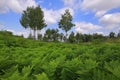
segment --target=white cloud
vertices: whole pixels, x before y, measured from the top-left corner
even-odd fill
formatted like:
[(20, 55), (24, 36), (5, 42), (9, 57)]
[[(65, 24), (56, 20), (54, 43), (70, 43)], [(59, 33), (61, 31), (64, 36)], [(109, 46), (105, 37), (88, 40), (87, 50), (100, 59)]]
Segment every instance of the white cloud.
[(68, 0), (70, 1), (66, 0), (61, 0), (63, 1), (65, 6), (70, 7), (73, 9), (75, 9), (79, 8), (80, 4), (81, 4), (81, 0)]
[(120, 0), (91, 0), (93, 1), (89, 0), (83, 0), (82, 5), (81, 3), (81, 8), (84, 10), (91, 10), (96, 13), (96, 16), (100, 16), (104, 14), (108, 11), (114, 8), (119, 8), (120, 6)]
[(37, 32), (40, 34), (42, 34), (43, 37), (46, 31), (46, 29), (44, 28), (41, 30)]
[[(14, 35), (18, 35), (20, 36), (23, 35), (26, 39), (29, 35), (30, 31), (29, 29), (24, 30), (16, 31), (12, 29), (7, 29), (7, 31), (9, 31), (13, 33)], [(39, 30), (38, 33), (42, 34), (43, 36), (46, 30), (44, 29), (43, 28), (40, 32)], [(33, 34), (33, 30), (31, 30), (32, 36)]]
[(95, 33), (100, 34), (104, 35), (104, 32), (97, 32)]
[(36, 0), (1, 0), (0, 3), (0, 13), (5, 13), (9, 11), (9, 10), (13, 10), (12, 11), (20, 13), (28, 7), (26, 6), (35, 6), (38, 4), (34, 1)]
[(44, 17), (47, 24), (53, 24), (57, 23), (61, 16), (61, 14), (64, 14), (65, 10), (68, 9), (69, 9), (72, 16), (74, 15), (74, 11), (70, 8), (66, 8), (68, 7), (60, 9), (59, 10), (55, 10), (51, 9), (49, 10), (45, 8), (43, 8), (44, 13)]
[(66, 0), (63, 0), (64, 4), (68, 6), (72, 6), (75, 2), (77, 0), (68, 0), (70, 1)]
[(14, 35), (18, 35), (21, 36), (22, 35), (26, 38), (27, 38), (29, 34), (29, 30), (17, 31), (16, 31), (12, 29), (7, 29), (7, 31), (9, 31), (13, 33)]
[(51, 9), (52, 10), (43, 9), (44, 13), (44, 17), (47, 24), (52, 24), (56, 23), (59, 18), (59, 14), (58, 11), (55, 11)]
[[(37, 2), (36, 4), (35, 0), (1, 0), (0, 3), (0, 13), (5, 13), (9, 11), (10, 10), (14, 11), (15, 12), (20, 13), (28, 7), (26, 6), (37, 6)], [(42, 8), (44, 12), (44, 14), (45, 20), (47, 24), (52, 24), (57, 23), (57, 22), (60, 18), (62, 13), (63, 14), (65, 10), (65, 9), (69, 9), (72, 15), (74, 14), (74, 12), (71, 8), (67, 7), (65, 7), (58, 10), (56, 10), (50, 9)], [(39, 0), (38, 3), (42, 3), (43, 1), (44, 0)]]
[(79, 33), (89, 33), (89, 32), (98, 30), (102, 29), (102, 27), (98, 25), (95, 25), (91, 23), (87, 22), (75, 22), (76, 27), (75, 25), (75, 31)]
[(111, 14), (107, 14), (100, 18), (100, 20), (99, 20), (101, 24), (104, 24), (102, 25), (106, 26), (107, 29), (113, 29), (118, 28), (116, 29), (120, 28), (120, 19), (119, 21), (120, 17), (120, 13), (115, 13)]
[(107, 24), (115, 24), (113, 23), (117, 24), (120, 23), (120, 19), (119, 21), (120, 17), (120, 13), (115, 13), (111, 14), (107, 14), (102, 17), (101, 16), (100, 22)]

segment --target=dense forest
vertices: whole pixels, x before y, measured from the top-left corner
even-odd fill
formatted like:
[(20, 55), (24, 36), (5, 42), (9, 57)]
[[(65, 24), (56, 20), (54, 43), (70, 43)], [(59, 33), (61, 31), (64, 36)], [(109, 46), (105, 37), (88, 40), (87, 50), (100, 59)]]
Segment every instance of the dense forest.
[[(30, 34), (29, 35), (27, 39), (22, 36), (13, 35), (13, 33), (8, 31), (0, 31), (0, 80), (120, 80), (120, 32), (117, 34), (113, 33), (115, 32), (110, 32), (107, 36), (100, 34), (95, 33), (93, 34), (89, 34), (75, 33), (73, 30), (68, 36), (68, 32), (76, 25), (72, 22), (72, 17), (68, 9), (65, 12), (61, 17), (60, 21), (58, 23), (58, 28), (54, 29), (47, 29), (44, 35), (38, 33), (38, 31), (44, 28), (48, 26), (47, 25), (44, 20), (44, 13), (41, 9), (39, 5), (38, 7), (28, 7), (24, 12), (23, 10), (22, 16), (20, 20), (21, 25), (26, 29), (26, 28), (30, 29)], [(60, 34), (59, 29), (63, 30), (62, 34), (61, 32)], [(34, 31), (32, 35), (31, 31)]]

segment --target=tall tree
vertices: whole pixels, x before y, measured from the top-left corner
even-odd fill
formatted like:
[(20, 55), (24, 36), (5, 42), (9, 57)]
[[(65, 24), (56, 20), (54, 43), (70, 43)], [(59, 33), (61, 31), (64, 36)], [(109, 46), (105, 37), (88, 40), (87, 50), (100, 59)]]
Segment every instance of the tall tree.
[[(34, 37), (36, 40), (36, 31), (39, 30), (40, 30), (47, 26), (44, 20), (44, 14), (41, 8), (39, 7), (41, 6), (36, 6), (38, 7), (27, 7), (27, 8), (24, 12), (23, 10), (22, 16), (20, 20), (21, 25), (25, 28), (29, 28), (33, 30), (34, 30)], [(38, 34), (37, 35), (38, 37)]]
[(47, 29), (45, 35), (44, 36), (44, 40), (49, 42), (50, 40), (51, 42), (51, 30), (49, 29)]
[(44, 40), (49, 42), (52, 41), (59, 41), (58, 38), (59, 40), (59, 36), (58, 29), (47, 29), (45, 35), (44, 36)]
[(38, 34), (38, 40), (42, 41), (43, 37), (42, 34)]
[(115, 33), (114, 32), (110, 32), (109, 34), (109, 38), (115, 38)]
[(83, 42), (88, 42), (92, 41), (92, 35), (88, 34), (84, 34), (83, 37)]
[(62, 33), (60, 33), (59, 36), (60, 41), (63, 42), (64, 34)]
[(83, 41), (83, 39), (82, 41), (83, 35), (81, 33), (77, 33), (75, 37), (75, 39), (78, 44)]
[(92, 41), (97, 41), (102, 42), (106, 40), (105, 38), (106, 37), (101, 34), (95, 33), (92, 35)]
[(30, 11), (33, 10), (33, 7), (27, 7), (27, 8), (24, 12), (23, 10), (22, 16), (20, 20), (21, 25), (26, 29), (26, 28), (30, 28), (30, 36), (31, 34), (31, 25), (32, 27), (31, 22), (30, 15)]
[(70, 43), (74, 43), (75, 41), (75, 37), (74, 32), (71, 32), (70, 36), (69, 34), (69, 39), (68, 39)]
[(51, 30), (53, 41), (58, 41), (59, 36), (58, 29), (53, 29)]
[[(34, 30), (36, 33), (36, 30), (40, 30), (47, 26), (44, 19), (44, 14), (41, 8), (39, 7), (41, 6), (37, 6), (35, 9), (34, 13), (35, 17), (34, 15), (34, 22), (33, 20), (34, 26)], [(38, 32), (37, 35), (38, 37)]]
[(72, 17), (72, 16), (69, 11), (69, 9), (66, 9), (65, 12), (61, 17), (61, 19), (59, 23), (59, 28), (60, 28), (65, 31), (66, 35), (67, 38), (67, 32), (74, 26), (76, 25), (72, 23), (73, 18)]

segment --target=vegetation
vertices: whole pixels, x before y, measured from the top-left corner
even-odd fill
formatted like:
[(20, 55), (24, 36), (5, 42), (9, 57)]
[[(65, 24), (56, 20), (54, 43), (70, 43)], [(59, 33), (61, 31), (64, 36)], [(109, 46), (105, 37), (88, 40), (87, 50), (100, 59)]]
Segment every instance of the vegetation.
[[(69, 36), (67, 33), (68, 31), (72, 29), (72, 27), (76, 26), (75, 25), (72, 21), (73, 19), (71, 14), (70, 13), (69, 9), (66, 9), (64, 14), (61, 15), (61, 18), (59, 22), (58, 21), (58, 25), (59, 27), (55, 29), (47, 29), (44, 35), (40, 34), (37, 33), (37, 37), (35, 37), (36, 35), (36, 31), (38, 31), (42, 29), (47, 26), (44, 20), (44, 13), (41, 9), (40, 6), (36, 6), (38, 7), (27, 7), (27, 8), (24, 12), (23, 10), (22, 16), (20, 20), (21, 25), (25, 28), (30, 28), (30, 33), (28, 37), (30, 39), (36, 39), (36, 38), (41, 41), (48, 42), (63, 42), (76, 43), (80, 44), (78, 43), (89, 42), (99, 42), (108, 41), (108, 39), (115, 40), (116, 38), (120, 38), (120, 31), (117, 36), (114, 32), (110, 32), (109, 36), (104, 36), (101, 34), (93, 33), (95, 34), (86, 34), (78, 33), (74, 34), (76, 33), (72, 30), (72, 31)], [(65, 31), (66, 34), (64, 36), (64, 33), (59, 33), (59, 29), (63, 29), (61, 30)], [(31, 32), (31, 28), (34, 32), (34, 36), (32, 36)]]
[(32, 40), (36, 38), (35, 35), (36, 31), (39, 30), (43, 29), (46, 25), (44, 21), (44, 16), (40, 6), (39, 6), (35, 8), (33, 7), (29, 7), (24, 11), (20, 20), (20, 22), (24, 28), (29, 28), (33, 30), (34, 30), (34, 38), (33, 38), (31, 33), (28, 39), (23, 38), (23, 36), (13, 36), (12, 32), (4, 31), (0, 31), (0, 80), (120, 80), (120, 31), (117, 36), (114, 32), (110, 32), (109, 36), (104, 36), (100, 34), (95, 33), (93, 34), (87, 34), (77, 33), (75, 34), (73, 30), (68, 36), (67, 33), (74, 26), (75, 26), (72, 22), (72, 17), (69, 11), (70, 10), (66, 10), (64, 14), (61, 17), (61, 19), (59, 23), (59, 28), (65, 31), (67, 35), (63, 35), (65, 34), (59, 32), (59, 29), (49, 29), (45, 31), (44, 37), (42, 34), (38, 34), (38, 40)]
[[(43, 42), (27, 39), (22, 38), (24, 37), (13, 36), (11, 32), (4, 31), (0, 31), (0, 80), (120, 80), (120, 45), (120, 40), (113, 42), (109, 41), (98, 44), (92, 42), (86, 43), (73, 44), (57, 42), (58, 43), (53, 42), (49, 43), (47, 42)], [(72, 32), (71, 36), (71, 38), (73, 34)]]
[(59, 28), (60, 28), (66, 32), (66, 39), (67, 37), (67, 32), (74, 26), (76, 25), (72, 23), (72, 17), (69, 11), (69, 9), (66, 9), (65, 12), (61, 17), (61, 19), (59, 23)]
[[(44, 20), (44, 14), (40, 7), (40, 6), (35, 7), (37, 8), (32, 7), (28, 7), (27, 10), (23, 11), (22, 16), (20, 20), (21, 25), (25, 28), (29, 28), (33, 30), (34, 30), (34, 39), (36, 39), (35, 34), (36, 36), (36, 30), (40, 30), (44, 28), (45, 26), (46, 28), (46, 24)], [(30, 34), (31, 36), (31, 33)]]
[(120, 37), (119, 34), (120, 36), (120, 34), (119, 32), (116, 36), (114, 32), (109, 32), (111, 33), (107, 36), (103, 36), (105, 35), (95, 33), (93, 34), (86, 34), (78, 33), (76, 34), (72, 31), (68, 37), (66, 37), (63, 33), (59, 33), (59, 30), (57, 29), (47, 29), (43, 37), (40, 33), (38, 39), (39, 41), (48, 42), (62, 42), (66, 43), (66, 39), (67, 39), (67, 43), (77, 43), (77, 44), (89, 42), (93, 42), (97, 43), (102, 42), (115, 41), (119, 41)]

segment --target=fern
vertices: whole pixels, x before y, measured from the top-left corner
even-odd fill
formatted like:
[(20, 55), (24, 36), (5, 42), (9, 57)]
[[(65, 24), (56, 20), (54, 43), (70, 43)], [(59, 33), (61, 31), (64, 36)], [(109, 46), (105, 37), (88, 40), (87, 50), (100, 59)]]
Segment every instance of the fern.
[(120, 63), (117, 59), (117, 61), (112, 61), (108, 63), (106, 61), (105, 66), (105, 68), (111, 72), (113, 72), (111, 73), (119, 79), (120, 79)]
[(43, 72), (43, 73), (36, 75), (35, 75), (37, 79), (38, 80), (49, 80), (46, 74)]

